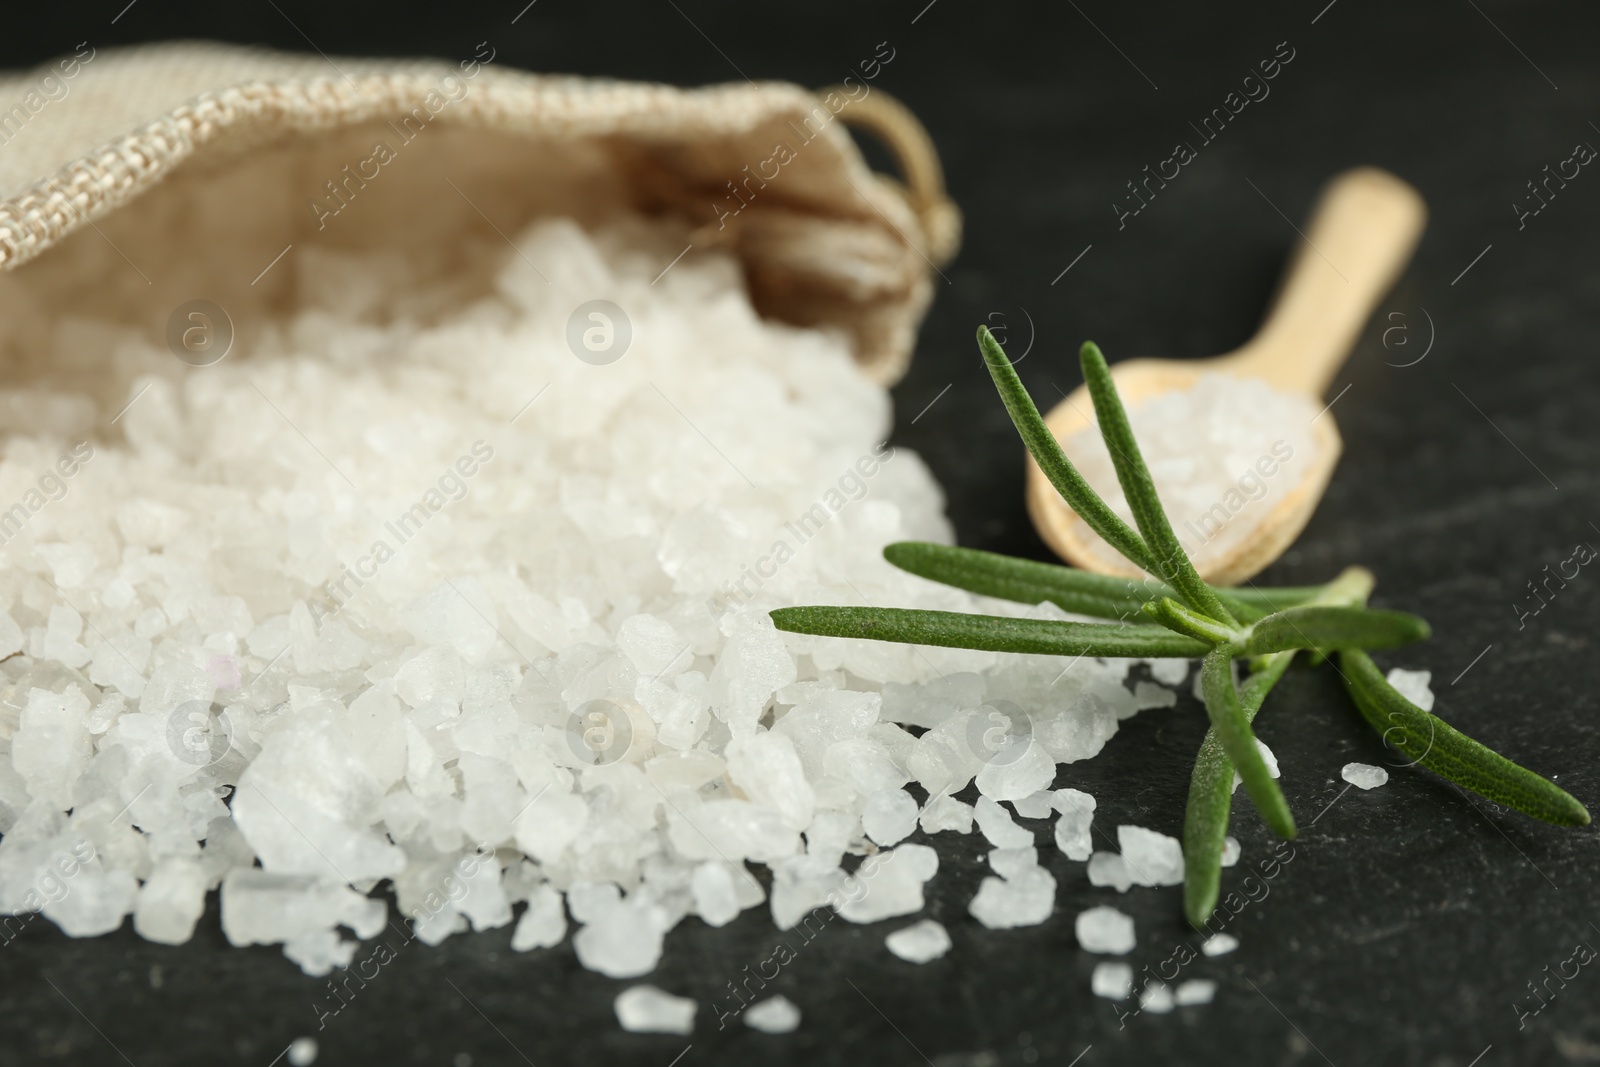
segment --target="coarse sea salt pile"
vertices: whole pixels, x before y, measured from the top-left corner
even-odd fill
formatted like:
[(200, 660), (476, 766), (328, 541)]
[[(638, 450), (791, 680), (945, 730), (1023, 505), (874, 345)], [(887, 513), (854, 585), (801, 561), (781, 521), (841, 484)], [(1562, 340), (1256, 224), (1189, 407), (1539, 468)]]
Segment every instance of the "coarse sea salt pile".
[[(1311, 426), (1319, 407), (1305, 396), (1279, 392), (1260, 380), (1207, 372), (1199, 376), (1191, 388), (1159, 394), (1129, 409), (1129, 422), (1179, 542), (1200, 570), (1228, 555), (1262, 525), (1278, 502), (1313, 468), (1318, 445)], [(1088, 482), (1115, 511), (1132, 525), (1134, 520), (1096, 423), (1064, 439), (1063, 448)], [(1110, 563), (1128, 566), (1119, 554), (1075, 517), (1081, 544)]]
[[(0, 530), (0, 912), (41, 911), (75, 937), (107, 933), (128, 918), (145, 938), (179, 944), (192, 937), (207, 891), (220, 890), (223, 932), (234, 945), (275, 944), (313, 976), (351, 965), (359, 944), (386, 927), (385, 884), (422, 942), (515, 923), (512, 947), (531, 951), (571, 939), (583, 966), (619, 979), (649, 974), (671, 929), (690, 915), (717, 926), (761, 905), (785, 931), (827, 908), (856, 923), (918, 913), (939, 856), (906, 834), (983, 830), (997, 850), (972, 913), (996, 928), (1045, 920), (1056, 886), (1002, 801), (1036, 817), (1061, 812), (1055, 839), (1071, 857), (1087, 858), (1093, 798), (1051, 788), (1059, 765), (1095, 756), (1129, 715), (1174, 703), (1171, 690), (1129, 678), (1132, 661), (1020, 656), (780, 635), (766, 611), (794, 603), (869, 603), (1060, 618), (1058, 609), (992, 603), (897, 572), (879, 554), (894, 539), (950, 540), (939, 489), (916, 455), (887, 448), (889, 397), (857, 370), (841, 337), (761, 320), (730, 256), (695, 252), (662, 273), (686, 239), (674, 226), (624, 220), (593, 232), (553, 219), (521, 233), (490, 294), (464, 301), (449, 287), (420, 291), (404, 258), (296, 250), (299, 307), (215, 366), (186, 367), (137, 330), (65, 319), (33, 365), (100, 368), (92, 379), (44, 376), (0, 396), (10, 416), (0, 472), (0, 512), (21, 500), (23, 518)], [(646, 988), (619, 996), (618, 1014), (631, 1029), (683, 1029), (693, 1011)], [(900, 932), (901, 956), (932, 959), (942, 948)], [(799, 1017), (779, 1004), (751, 1020), (781, 1030)], [(595, 356), (624, 331), (632, 338), (619, 360)], [(977, 808), (951, 796), (977, 781)]]

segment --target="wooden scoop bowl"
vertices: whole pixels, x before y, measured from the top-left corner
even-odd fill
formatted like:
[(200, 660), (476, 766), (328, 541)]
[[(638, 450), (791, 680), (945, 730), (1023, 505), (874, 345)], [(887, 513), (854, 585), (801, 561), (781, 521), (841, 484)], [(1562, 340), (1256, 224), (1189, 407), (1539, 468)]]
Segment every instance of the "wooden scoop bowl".
[[(1131, 359), (1112, 366), (1114, 380), (1130, 411), (1159, 393), (1190, 388), (1201, 374), (1218, 372), (1262, 379), (1279, 391), (1304, 393), (1319, 402), (1376, 305), (1408, 262), (1426, 220), (1425, 202), (1413, 187), (1386, 171), (1363, 166), (1333, 178), (1320, 197), (1311, 222), (1268, 317), (1255, 336), (1234, 353), (1206, 359)], [(1343, 445), (1330, 410), (1311, 423), (1318, 447), (1314, 462), (1294, 466), (1299, 481), (1280, 498), (1252, 535), (1197, 569), (1212, 584), (1234, 585), (1255, 575), (1280, 556), (1304, 528), (1326, 488)], [(1087, 540), (1099, 541), (1077, 517), (1029, 457), (1026, 494), (1029, 512), (1041, 537), (1068, 563), (1099, 573), (1139, 576), (1142, 572), (1107, 549), (1089, 551)], [(1048, 414), (1045, 421), (1060, 442), (1093, 424), (1093, 404), (1082, 385)]]

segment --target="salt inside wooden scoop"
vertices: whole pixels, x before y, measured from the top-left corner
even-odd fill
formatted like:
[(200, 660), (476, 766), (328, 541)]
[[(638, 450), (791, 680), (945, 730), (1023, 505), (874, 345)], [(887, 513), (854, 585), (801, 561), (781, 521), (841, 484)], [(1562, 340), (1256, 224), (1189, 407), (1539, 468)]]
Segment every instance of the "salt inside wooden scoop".
[[(1261, 380), (1211, 372), (1198, 377), (1191, 388), (1160, 393), (1131, 408), (1128, 419), (1180, 544), (1203, 573), (1265, 525), (1274, 509), (1316, 465), (1319, 446), (1312, 424), (1320, 415), (1317, 405), (1304, 395), (1279, 392)], [(1085, 478), (1114, 511), (1131, 524), (1135, 522), (1096, 422), (1063, 440), (1064, 449)], [(1123, 571), (1130, 565), (1075, 515), (1072, 520), (1082, 544), (1111, 571)]]

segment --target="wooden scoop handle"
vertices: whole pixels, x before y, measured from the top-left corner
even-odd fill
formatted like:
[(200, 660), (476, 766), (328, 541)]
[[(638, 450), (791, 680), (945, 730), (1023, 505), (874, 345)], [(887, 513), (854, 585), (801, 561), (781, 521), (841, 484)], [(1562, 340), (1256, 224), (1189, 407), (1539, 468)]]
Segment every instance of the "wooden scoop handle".
[(1332, 180), (1319, 199), (1303, 241), (1291, 263), (1282, 289), (1259, 333), (1233, 356), (1233, 372), (1263, 379), (1280, 389), (1321, 397), (1333, 379), (1372, 312), (1408, 262), (1426, 221), (1426, 207), (1420, 194), (1403, 180), (1379, 168), (1363, 167), (1347, 171)]

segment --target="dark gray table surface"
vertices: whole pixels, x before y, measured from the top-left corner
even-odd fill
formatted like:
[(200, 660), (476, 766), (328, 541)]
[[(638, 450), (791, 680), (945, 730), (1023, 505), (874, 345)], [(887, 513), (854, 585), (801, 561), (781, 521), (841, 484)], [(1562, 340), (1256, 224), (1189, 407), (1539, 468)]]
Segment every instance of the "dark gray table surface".
[[(92, 43), (205, 36), (337, 53), (467, 55), (486, 38), (512, 66), (693, 84), (753, 77), (828, 84), (886, 40), (896, 53), (876, 84), (912, 105), (934, 135), (968, 225), (963, 254), (944, 270), (912, 371), (896, 389), (897, 443), (919, 450), (945, 486), (961, 543), (1046, 558), (1022, 510), (1020, 449), (973, 350), (972, 328), (988, 320), (1034, 348), (1019, 370), (1043, 403), (1077, 385), (1075, 346), (1092, 337), (1111, 355), (1203, 356), (1230, 350), (1252, 333), (1319, 185), (1343, 167), (1369, 162), (1395, 170), (1425, 193), (1433, 216), (1417, 256), (1330, 391), (1347, 449), (1329, 494), (1299, 543), (1263, 580), (1320, 581), (1352, 561), (1378, 573), (1380, 603), (1422, 612), (1436, 627), (1430, 643), (1380, 662), (1432, 669), (1443, 716), (1594, 805), (1600, 578), (1586, 569), (1535, 618), (1516, 617), (1525, 586), (1589, 539), (1599, 546), (1600, 376), (1592, 349), (1600, 314), (1600, 176), (1585, 170), (1521, 228), (1513, 205), (1579, 142), (1600, 143), (1600, 70), (1593, 8), (1474, 0), (1401, 6), (1360, 0), (1228, 5), (1070, 3), (1062, 7), (964, 0), (756, 5), (694, 0), (618, 4), (552, 0), (485, 5), (252, 3), (224, 11), (197, 2), (54, 6), (0, 43), (0, 60), (14, 67)], [(1331, 668), (1293, 670), (1257, 725), (1282, 762), (1286, 793), (1305, 830), (1288, 862), (1232, 924), (1242, 948), (1183, 970), (1221, 983), (1214, 1005), (1125, 1020), (1087, 989), (1094, 958), (1076, 949), (1071, 917), (1108, 896), (1050, 847), (1040, 852), (1060, 883), (1057, 913), (1041, 927), (985, 931), (965, 914), (985, 867), (981, 838), (943, 835), (928, 913), (948, 925), (956, 946), (942, 961), (912, 968), (884, 952), (885, 925), (830, 924), (771, 984), (803, 1008), (802, 1029), (781, 1039), (718, 1025), (706, 1007), (691, 1039), (623, 1034), (612, 1013), (619, 984), (579, 968), (569, 945), (529, 955), (509, 951), (510, 929), (408, 947), (320, 1031), (315, 1006), (326, 991), (271, 948), (232, 950), (221, 937), (214, 899), (192, 943), (177, 949), (145, 943), (130, 931), (77, 942), (40, 920), (0, 951), (0, 1063), (270, 1065), (296, 1035), (315, 1034), (324, 1064), (909, 1064), (964, 1065), (1165, 1063), (1502, 1065), (1600, 1060), (1599, 979), (1588, 966), (1524, 1020), (1531, 992), (1585, 941), (1600, 946), (1596, 833), (1536, 825), (1417, 770), (1397, 770), (1383, 790), (1344, 792), (1344, 762), (1396, 763), (1348, 705)], [(1099, 826), (1131, 821), (1176, 834), (1204, 711), (1186, 696), (1177, 709), (1130, 720), (1099, 757), (1060, 776), (1099, 798)], [(685, 920), (651, 981), (709, 1004), (783, 940), (762, 908), (719, 930)], [(1295, 59), (1150, 206), (1120, 229), (1111, 203), (1283, 41)], [(1181, 921), (1176, 890), (1137, 890), (1113, 901), (1137, 919), (1135, 966), (1156, 969), (1194, 936)], [(1244, 803), (1235, 820), (1248, 863), (1267, 857), (1272, 841)]]

